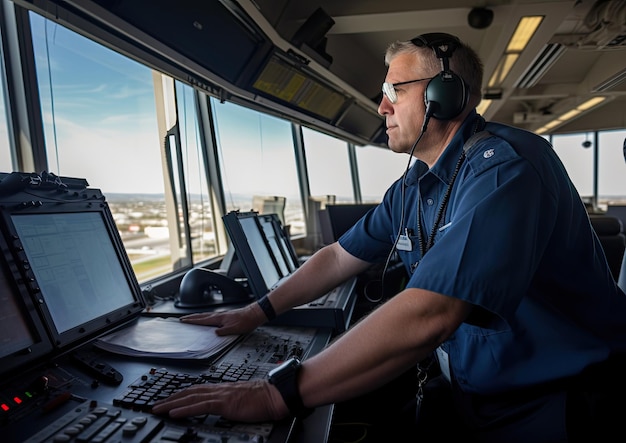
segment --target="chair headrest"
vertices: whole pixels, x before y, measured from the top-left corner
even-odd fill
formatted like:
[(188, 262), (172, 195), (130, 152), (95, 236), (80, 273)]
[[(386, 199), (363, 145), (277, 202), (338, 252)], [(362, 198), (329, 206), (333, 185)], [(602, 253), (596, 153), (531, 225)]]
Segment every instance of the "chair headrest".
[(623, 226), (620, 218), (604, 215), (589, 214), (589, 215), (592, 226), (598, 236), (616, 235), (623, 232)]

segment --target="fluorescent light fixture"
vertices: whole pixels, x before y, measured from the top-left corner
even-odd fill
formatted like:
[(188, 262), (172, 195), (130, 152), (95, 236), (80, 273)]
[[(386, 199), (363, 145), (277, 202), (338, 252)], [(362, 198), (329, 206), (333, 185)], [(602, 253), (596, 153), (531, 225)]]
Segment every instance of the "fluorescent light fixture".
[(602, 96), (598, 96), (590, 99), (570, 110), (564, 113), (557, 118), (551, 121), (542, 127), (535, 131), (538, 134), (542, 134), (555, 127), (560, 125), (586, 111), (596, 106), (606, 100), (607, 97)]
[(605, 100), (606, 100), (606, 96), (598, 96), (588, 100), (576, 108), (582, 110), (580, 111), (585, 111), (593, 107), (594, 107)]
[(488, 99), (483, 99), (476, 108), (476, 112), (481, 115), (484, 115), (486, 111), (493, 101)]
[(524, 16), (520, 21), (507, 47), (506, 52), (521, 52), (523, 51), (543, 20), (544, 16)]
[(493, 88), (502, 84), (502, 83), (510, 71), (512, 67), (519, 57), (519, 53), (511, 54), (507, 54), (505, 53), (500, 59), (496, 68), (489, 81), (488, 86), (489, 88)]
[(507, 45), (505, 52), (502, 56), (488, 83), (488, 87), (492, 88), (501, 85), (504, 80), (536, 31), (543, 20), (544, 16), (526, 16), (521, 18), (512, 36)]

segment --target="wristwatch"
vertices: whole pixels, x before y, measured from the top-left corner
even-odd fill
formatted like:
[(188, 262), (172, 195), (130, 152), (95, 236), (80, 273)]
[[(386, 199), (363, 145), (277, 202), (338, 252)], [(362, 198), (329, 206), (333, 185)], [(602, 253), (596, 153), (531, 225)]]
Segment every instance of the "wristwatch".
[(301, 362), (297, 357), (292, 357), (279, 366), (270, 371), (268, 375), (269, 383), (273, 384), (278, 390), (292, 415), (299, 418), (305, 418), (313, 412), (313, 408), (306, 408), (303, 404), (301, 396), (298, 389), (297, 380), (297, 375), (301, 367)]

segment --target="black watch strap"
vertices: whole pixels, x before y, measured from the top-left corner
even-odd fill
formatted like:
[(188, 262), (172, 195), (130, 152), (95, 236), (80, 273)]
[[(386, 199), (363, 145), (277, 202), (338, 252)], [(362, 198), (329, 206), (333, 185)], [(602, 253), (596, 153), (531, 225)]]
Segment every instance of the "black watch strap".
[(301, 363), (298, 358), (292, 357), (276, 368), (269, 372), (268, 376), (270, 383), (276, 386), (292, 415), (299, 418), (305, 418), (313, 412), (313, 408), (306, 408), (303, 404), (301, 396), (298, 388), (297, 379), (297, 375), (301, 367)]
[(276, 316), (276, 313), (267, 296), (266, 294), (265, 296), (256, 301), (261, 308), (268, 320), (268, 321), (272, 321)]

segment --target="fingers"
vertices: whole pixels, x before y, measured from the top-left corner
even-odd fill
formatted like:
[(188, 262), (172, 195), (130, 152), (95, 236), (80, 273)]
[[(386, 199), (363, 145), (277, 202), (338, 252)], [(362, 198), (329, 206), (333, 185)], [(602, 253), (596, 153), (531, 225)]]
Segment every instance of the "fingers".
[(217, 384), (196, 385), (178, 392), (163, 400), (156, 402), (152, 409), (153, 414), (168, 415), (173, 418), (181, 418), (207, 414), (218, 415), (230, 420), (252, 422), (282, 419), (288, 415), (288, 410), (276, 390), (276, 398), (272, 398), (272, 394), (269, 383), (263, 380), (256, 380), (249, 382), (232, 382)]
[(173, 418), (181, 418), (209, 414), (219, 409), (213, 405), (214, 401), (210, 393), (202, 394), (182, 391), (156, 403), (152, 409), (152, 413), (159, 415), (166, 414)]
[(267, 399), (264, 394), (265, 382), (261, 381), (247, 382), (199, 385), (193, 386), (172, 395), (164, 400), (157, 401), (151, 410), (155, 414), (166, 414), (173, 418), (190, 417), (207, 414), (220, 415), (229, 420), (250, 421), (261, 421), (273, 418), (266, 408)]
[(202, 325), (213, 326), (221, 326), (221, 314), (203, 313), (196, 313), (194, 314), (189, 314), (179, 318), (181, 322), (198, 324)]

